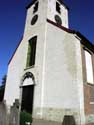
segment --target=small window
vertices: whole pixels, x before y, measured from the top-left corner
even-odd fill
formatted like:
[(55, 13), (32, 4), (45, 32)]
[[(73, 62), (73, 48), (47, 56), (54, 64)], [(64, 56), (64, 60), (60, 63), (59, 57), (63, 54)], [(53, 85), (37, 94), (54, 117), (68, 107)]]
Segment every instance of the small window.
[(56, 15), (55, 16), (55, 20), (58, 25), (62, 25), (62, 20), (61, 20), (60, 16)]
[(38, 7), (39, 3), (38, 0), (35, 4), (34, 8), (33, 13), (36, 13), (38, 11)]
[(92, 60), (92, 56), (86, 49), (85, 51), (85, 55), (86, 69), (86, 73), (87, 83), (89, 83), (93, 84), (93, 69)]
[(28, 51), (27, 59), (27, 63), (26, 67), (29, 67), (34, 65), (35, 64), (35, 60), (36, 48), (37, 36), (34, 37), (29, 40)]
[(38, 18), (38, 17), (37, 13), (36, 15), (34, 15), (31, 21), (31, 25), (33, 25), (37, 22)]
[(56, 11), (60, 14), (61, 14), (61, 10), (60, 5), (57, 1), (56, 4)]

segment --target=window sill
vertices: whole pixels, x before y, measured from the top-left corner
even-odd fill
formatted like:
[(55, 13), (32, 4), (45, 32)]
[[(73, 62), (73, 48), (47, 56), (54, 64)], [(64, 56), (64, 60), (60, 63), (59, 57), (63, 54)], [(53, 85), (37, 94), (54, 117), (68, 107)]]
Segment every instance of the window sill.
[(88, 85), (93, 86), (94, 86), (94, 83), (89, 83), (87, 82)]
[(35, 67), (35, 65), (31, 65), (33, 66), (26, 67), (24, 70), (24, 71)]

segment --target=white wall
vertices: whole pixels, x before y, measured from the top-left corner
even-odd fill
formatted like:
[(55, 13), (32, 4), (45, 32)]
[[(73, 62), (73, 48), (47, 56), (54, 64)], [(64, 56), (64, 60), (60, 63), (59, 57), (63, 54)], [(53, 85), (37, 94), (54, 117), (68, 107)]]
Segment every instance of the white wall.
[(60, 4), (61, 6), (60, 5), (61, 9), (61, 14), (58, 14), (57, 10), (56, 12), (56, 1), (58, 0), (48, 0), (48, 9), (47, 18), (53, 21), (54, 22), (55, 22), (55, 18), (54, 20), (55, 15), (57, 15), (61, 18), (62, 22), (62, 26), (69, 28), (67, 27), (69, 27), (68, 24), (68, 10), (64, 5)]
[[(78, 51), (76, 46), (80, 47), (80, 42), (78, 42), (76, 38), (72, 35), (67, 33), (60, 29), (56, 27), (51, 24), (48, 24), (47, 27), (46, 46), (46, 55), (45, 66), (45, 73), (44, 80), (45, 78), (44, 87), (44, 107), (49, 107), (68, 108), (79, 108), (80, 104), (79, 90), (78, 85), (77, 78), (78, 68), (77, 70), (78, 63), (80, 63), (79, 65), (83, 65), (81, 64), (81, 51), (79, 48)], [(77, 55), (79, 51), (80, 57), (80, 61), (77, 60)], [(82, 75), (81, 77), (80, 75), (79, 80), (81, 83), (82, 85)], [(82, 71), (82, 70), (81, 67), (79, 72), (81, 75)], [(76, 45), (77, 44), (79, 45)]]
[(12, 59), (12, 60), (9, 65), (8, 68), (8, 72), (7, 81), (6, 85), (5, 92), (4, 100), (6, 100), (7, 105), (12, 105), (15, 100), (15, 99), (19, 99), (20, 90), (19, 86), (20, 88), (20, 83), (22, 75), (22, 73), (26, 64), (26, 58), (27, 46), (27, 42), (26, 42), (23, 40), (20, 45), (16, 52), (16, 53)]
[[(38, 12), (37, 12), (39, 16), (38, 21), (34, 26), (31, 26), (32, 12), (32, 7), (28, 10), (26, 23), (24, 35), (23, 40), (16, 52), (16, 53), (13, 58), (9, 65), (8, 70), (8, 75), (4, 99), (5, 99), (8, 105), (12, 105), (15, 100), (15, 99), (20, 98), (20, 91), (19, 87), (21, 83), (21, 79), (24, 74), (29, 71), (33, 73), (35, 78), (35, 83), (36, 83), (35, 87), (34, 96), (34, 109), (38, 108), (36, 107), (42, 108), (46, 108), (44, 107), (51, 108), (49, 107), (57, 108), (72, 109), (76, 109), (83, 108), (83, 97), (82, 92), (83, 94), (82, 87), (82, 70), (81, 57), (80, 42), (72, 35), (46, 22), (47, 14), (47, 1), (41, 0), (39, 4), (39, 8)], [(32, 68), (25, 69), (26, 64), (27, 52), (28, 44), (28, 40), (34, 36), (37, 35), (38, 37), (37, 42), (36, 53), (36, 57), (35, 66), (36, 67)], [(49, 17), (47, 18), (50, 18), (50, 12), (48, 12)]]
[[(8, 67), (8, 73), (6, 86), (4, 99), (6, 100), (7, 105), (12, 105), (15, 100), (20, 98), (20, 88), (22, 77), (26, 72), (31, 71), (34, 75), (36, 81), (37, 87), (35, 85), (35, 93), (34, 106), (36, 107), (40, 107), (41, 105), (41, 86), (42, 82), (43, 60), (44, 49), (45, 33), (45, 27), (47, 8), (47, 1), (45, 1), (41, 0), (39, 4), (39, 8), (37, 13), (39, 18), (36, 24), (32, 26), (31, 23), (31, 21), (32, 17), (36, 14), (33, 14), (33, 5), (32, 7), (28, 9), (26, 23), (24, 33), (23, 39), (20, 45), (16, 51), (16, 52), (13, 57)], [(36, 35), (38, 36), (37, 43), (36, 52), (36, 56), (35, 67), (33, 68), (24, 69), (26, 68), (26, 63), (28, 47), (28, 40), (34, 36)]]

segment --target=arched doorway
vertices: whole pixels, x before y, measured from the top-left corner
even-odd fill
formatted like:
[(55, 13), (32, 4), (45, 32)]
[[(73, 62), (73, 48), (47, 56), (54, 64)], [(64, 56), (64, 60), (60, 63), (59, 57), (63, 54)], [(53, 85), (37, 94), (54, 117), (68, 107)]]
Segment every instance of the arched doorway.
[(23, 77), (22, 89), (22, 93), (21, 106), (21, 111), (24, 111), (29, 113), (32, 114), (33, 108), (34, 93), (34, 88), (35, 82), (33, 74), (31, 72), (27, 72)]

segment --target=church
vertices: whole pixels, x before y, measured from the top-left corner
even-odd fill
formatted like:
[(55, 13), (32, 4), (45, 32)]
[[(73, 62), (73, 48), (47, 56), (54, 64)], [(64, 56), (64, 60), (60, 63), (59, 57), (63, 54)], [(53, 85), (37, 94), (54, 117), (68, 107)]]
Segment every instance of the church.
[(23, 36), (19, 44), (9, 62), (8, 66), (7, 81), (6, 83), (4, 99), (6, 103), (8, 110), (18, 98), (20, 106), (18, 110), (25, 111), (31, 113), (33, 121), (32, 125), (40, 125), (38, 124), (44, 125), (44, 123), (48, 125), (63, 125), (64, 121), (68, 120), (73, 119), (76, 125), (84, 125), (88, 123), (94, 123), (94, 45), (78, 31), (69, 29), (68, 14), (69, 9), (65, 3), (61, 0), (34, 0), (26, 7), (27, 11), (27, 16)]

